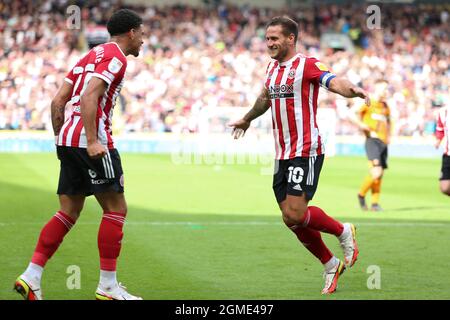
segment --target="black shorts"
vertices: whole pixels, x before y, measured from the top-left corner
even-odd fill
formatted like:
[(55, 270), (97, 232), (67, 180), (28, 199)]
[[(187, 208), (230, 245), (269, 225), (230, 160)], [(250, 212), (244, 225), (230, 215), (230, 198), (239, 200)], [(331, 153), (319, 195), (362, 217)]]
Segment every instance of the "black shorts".
[(441, 171), (441, 175), (439, 180), (450, 180), (450, 156), (444, 154), (442, 158), (442, 164)]
[(366, 141), (365, 145), (366, 153), (368, 158), (374, 165), (375, 166), (380, 166), (384, 169), (388, 168), (387, 160), (388, 156), (388, 148), (386, 144), (384, 142), (377, 138), (367, 138)]
[(275, 170), (273, 178), (273, 188), (277, 202), (280, 203), (285, 200), (287, 195), (301, 196), (305, 192), (307, 200), (312, 200), (317, 188), (320, 173), (324, 160), (324, 155), (309, 157), (298, 157), (286, 160), (275, 160)]
[(93, 159), (89, 157), (85, 148), (81, 148), (57, 146), (57, 154), (60, 161), (60, 174), (57, 194), (74, 195), (83, 194), (87, 196), (98, 193), (109, 191), (114, 191), (120, 193), (124, 193), (124, 186), (123, 173), (120, 156), (116, 149), (110, 149), (105, 157), (98, 159)]

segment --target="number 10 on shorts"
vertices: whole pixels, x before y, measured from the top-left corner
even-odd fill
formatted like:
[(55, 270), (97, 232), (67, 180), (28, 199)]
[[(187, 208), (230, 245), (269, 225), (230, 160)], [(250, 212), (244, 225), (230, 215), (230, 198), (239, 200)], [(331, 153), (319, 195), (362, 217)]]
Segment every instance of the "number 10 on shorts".
[(291, 166), (288, 168), (289, 174), (288, 179), (288, 183), (292, 183), (291, 182), (298, 184), (302, 182), (303, 181), (304, 171), (301, 167), (295, 167)]

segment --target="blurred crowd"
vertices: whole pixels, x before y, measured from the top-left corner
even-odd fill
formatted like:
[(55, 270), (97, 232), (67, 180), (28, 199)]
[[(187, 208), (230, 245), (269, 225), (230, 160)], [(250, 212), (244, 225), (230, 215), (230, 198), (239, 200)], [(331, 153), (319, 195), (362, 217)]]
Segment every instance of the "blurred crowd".
[[(250, 107), (261, 90), (266, 67), (269, 61), (264, 38), (266, 23), (275, 15), (288, 14), (298, 22), (300, 27), (298, 51), (320, 58), (337, 75), (345, 77), (370, 91), (377, 79), (383, 78), (389, 82), (389, 94), (387, 102), (391, 109), (394, 135), (421, 136), (434, 133), (436, 109), (448, 102), (450, 89), (450, 7), (443, 5), (381, 5), (381, 29), (368, 29), (366, 6), (351, 4), (346, 6), (322, 5), (292, 9), (276, 9), (230, 6), (217, 1), (198, 8), (180, 5), (163, 7), (131, 7), (142, 14), (147, 33), (143, 50), (139, 58), (129, 58), (125, 85), (115, 110), (114, 129), (121, 132), (198, 132), (201, 110), (225, 107)], [(118, 1), (75, 1), (80, 8), (81, 26), (75, 29), (68, 22), (67, 8), (73, 1), (60, 0), (10, 1), (1, 0), (0, 6), (0, 129), (28, 129), (51, 130), (50, 103), (66, 73), (89, 48), (89, 42), (95, 32), (102, 34), (105, 22), (114, 10), (124, 5)], [(335, 109), (339, 119), (337, 129), (339, 134), (352, 134), (357, 130), (346, 120), (349, 104), (363, 102), (341, 98), (322, 90), (318, 107)], [(324, 47), (320, 36), (330, 32), (348, 35), (356, 50), (340, 50)], [(216, 131), (225, 130), (223, 121), (217, 121)]]

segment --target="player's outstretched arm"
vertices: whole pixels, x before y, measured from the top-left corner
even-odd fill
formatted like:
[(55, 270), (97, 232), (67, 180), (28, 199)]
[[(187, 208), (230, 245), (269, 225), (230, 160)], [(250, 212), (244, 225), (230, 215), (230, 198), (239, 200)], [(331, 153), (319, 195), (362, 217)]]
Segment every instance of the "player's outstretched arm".
[(348, 80), (344, 78), (338, 78), (336, 77), (330, 80), (329, 91), (339, 94), (345, 97), (350, 98), (359, 97), (365, 100), (366, 105), (370, 106), (370, 99), (368, 93), (363, 89), (354, 85)]
[(65, 107), (67, 103), (70, 99), (72, 93), (72, 89), (73, 85), (65, 81), (59, 89), (57, 93), (51, 102), (51, 113), (52, 125), (55, 137), (59, 135), (61, 129), (64, 123), (64, 119)]
[(107, 85), (105, 81), (96, 77), (92, 77), (88, 84), (86, 91), (81, 95), (80, 103), (81, 115), (87, 140), (87, 152), (90, 157), (95, 159), (100, 158), (106, 155), (106, 149), (98, 140), (96, 118), (98, 106), (98, 102), (105, 92), (107, 88)]
[(252, 121), (257, 118), (263, 114), (269, 109), (270, 105), (270, 99), (268, 91), (264, 88), (260, 95), (259, 95), (252, 108), (243, 118), (239, 120), (232, 123), (228, 124), (228, 126), (233, 128), (232, 134), (235, 140), (244, 135), (246, 131), (249, 127)]

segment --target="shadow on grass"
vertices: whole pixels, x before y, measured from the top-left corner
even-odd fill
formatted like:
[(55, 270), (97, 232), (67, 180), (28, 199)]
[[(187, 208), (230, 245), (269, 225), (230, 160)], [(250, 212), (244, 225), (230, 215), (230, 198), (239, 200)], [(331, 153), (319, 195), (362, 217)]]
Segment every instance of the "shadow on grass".
[(421, 210), (435, 210), (446, 209), (450, 210), (450, 207), (448, 206), (423, 206), (419, 207), (405, 207), (390, 209), (388, 211), (400, 212), (404, 211)]
[[(182, 213), (184, 205), (180, 204), (180, 212), (165, 212), (130, 205), (125, 232), (125, 239), (119, 267), (125, 269), (123, 278), (147, 299), (322, 299), (316, 294), (322, 284), (320, 264), (296, 242), (292, 234), (286, 230), (277, 212), (272, 216), (259, 216), (242, 214)], [(350, 299), (399, 298), (398, 292), (393, 290), (382, 297), (366, 290), (365, 264), (378, 263), (384, 267), (386, 278), (392, 274), (393, 283), (404, 273), (410, 275), (403, 269), (417, 253), (428, 252), (428, 239), (417, 238), (413, 228), (429, 228), (436, 231), (438, 243), (448, 236), (450, 221), (429, 221), (398, 219), (360, 218), (351, 220), (360, 227), (362, 254), (358, 273), (353, 272), (353, 283), (349, 280), (347, 285), (352, 288), (339, 297)], [(41, 228), (57, 209), (57, 197), (54, 193), (11, 184), (0, 183), (0, 236), (2, 264), (0, 268), (0, 299), (15, 299), (13, 293), (5, 293), (6, 287), (21, 272), (28, 262)], [(48, 299), (91, 299), (98, 277), (97, 229), (101, 218), (101, 208), (91, 196), (76, 227), (68, 235), (46, 270), (46, 290)], [(90, 270), (82, 275), (84, 284), (81, 291), (67, 289), (65, 267), (75, 264), (83, 270)], [(420, 295), (411, 288), (406, 294), (411, 298), (427, 298), (426, 294)], [(338, 244), (327, 237), (326, 241), (335, 252), (339, 252)], [(399, 233), (397, 228), (390, 231), (390, 227), (408, 227), (404, 233)], [(410, 254), (401, 254), (409, 244)], [(444, 271), (437, 269), (438, 276)], [(137, 286), (136, 277), (140, 279)]]

